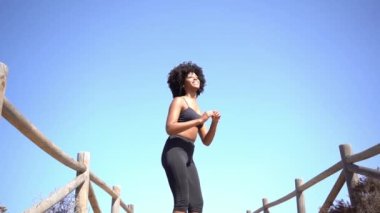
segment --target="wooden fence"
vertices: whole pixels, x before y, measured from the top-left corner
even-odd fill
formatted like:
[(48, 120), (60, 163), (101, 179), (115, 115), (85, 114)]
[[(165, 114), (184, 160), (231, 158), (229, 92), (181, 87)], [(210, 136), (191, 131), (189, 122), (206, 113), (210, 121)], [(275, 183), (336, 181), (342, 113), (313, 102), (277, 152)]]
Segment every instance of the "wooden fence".
[[(304, 191), (337, 172), (341, 171), (339, 176), (324, 202), (319, 212), (322, 213), (327, 213), (345, 183), (346, 183), (350, 198), (351, 204), (355, 206), (355, 201), (353, 198), (353, 189), (358, 182), (357, 174), (366, 175), (364, 176), (380, 179), (380, 171), (356, 165), (354, 163), (367, 159), (380, 154), (380, 143), (368, 149), (353, 155), (349, 144), (339, 145), (341, 160), (330, 167), (307, 182), (305, 183), (300, 179), (295, 179), (295, 190), (275, 201), (269, 203), (267, 198), (262, 198), (262, 207), (257, 209), (252, 213), (261, 213), (259, 212), (269, 213), (269, 208), (273, 207), (291, 199), (296, 197), (297, 209), (298, 213), (306, 213), (305, 206)], [(246, 213), (251, 213), (253, 211), (247, 210)]]
[(97, 213), (101, 212), (93, 187), (93, 182), (97, 185), (111, 196), (111, 213), (118, 213), (120, 208), (124, 209), (127, 213), (134, 213), (134, 205), (126, 205), (120, 197), (120, 188), (115, 186), (111, 189), (106, 183), (90, 171), (90, 155), (88, 152), (78, 153), (77, 160), (74, 160), (46, 137), (30, 122), (9, 102), (5, 96), (8, 70), (6, 65), (0, 62), (0, 114), (24, 135), (44, 151), (58, 161), (77, 172), (77, 177), (55, 192), (49, 197), (25, 211), (29, 213), (38, 212), (44, 212), (75, 190), (75, 212), (82, 213), (88, 213), (88, 208), (87, 204), (89, 200), (93, 212)]

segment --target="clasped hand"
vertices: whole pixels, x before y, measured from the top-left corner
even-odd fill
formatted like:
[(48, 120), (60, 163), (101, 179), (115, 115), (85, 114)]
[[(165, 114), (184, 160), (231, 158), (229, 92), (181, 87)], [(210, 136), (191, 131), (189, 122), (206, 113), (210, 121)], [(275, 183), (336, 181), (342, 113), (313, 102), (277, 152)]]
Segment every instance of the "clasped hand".
[(214, 110), (210, 110), (205, 112), (204, 112), (202, 116), (203, 123), (204, 122), (205, 122), (211, 117), (213, 122), (215, 122), (219, 121), (219, 120), (221, 116), (221, 115), (218, 111)]

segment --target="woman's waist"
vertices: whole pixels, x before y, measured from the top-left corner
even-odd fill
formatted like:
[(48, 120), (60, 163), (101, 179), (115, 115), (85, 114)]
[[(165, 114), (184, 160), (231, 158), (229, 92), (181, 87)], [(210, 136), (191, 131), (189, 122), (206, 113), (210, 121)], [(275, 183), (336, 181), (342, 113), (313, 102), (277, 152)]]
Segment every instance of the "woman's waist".
[(183, 131), (177, 133), (169, 136), (170, 137), (178, 137), (190, 142), (194, 143), (197, 137), (198, 133), (198, 129), (197, 127), (193, 127), (188, 129), (187, 129)]
[(187, 136), (179, 134), (174, 134), (176, 135), (170, 135), (168, 139), (175, 139), (177, 138), (193, 144), (195, 143), (196, 135), (194, 138), (192, 137)]
[(194, 145), (194, 141), (193, 141), (190, 139), (181, 135), (170, 135), (167, 140), (164, 148), (164, 152), (166, 152), (173, 148), (180, 148), (187, 152), (188, 154), (192, 155), (193, 152), (195, 147)]

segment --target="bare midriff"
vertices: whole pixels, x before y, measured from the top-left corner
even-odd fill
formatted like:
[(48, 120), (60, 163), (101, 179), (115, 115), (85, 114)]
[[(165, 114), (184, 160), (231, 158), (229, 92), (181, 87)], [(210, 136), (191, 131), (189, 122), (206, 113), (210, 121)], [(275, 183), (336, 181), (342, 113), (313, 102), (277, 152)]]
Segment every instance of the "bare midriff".
[(190, 129), (183, 131), (175, 135), (177, 135), (183, 137), (193, 142), (194, 143), (197, 137), (198, 131), (198, 127), (191, 127)]

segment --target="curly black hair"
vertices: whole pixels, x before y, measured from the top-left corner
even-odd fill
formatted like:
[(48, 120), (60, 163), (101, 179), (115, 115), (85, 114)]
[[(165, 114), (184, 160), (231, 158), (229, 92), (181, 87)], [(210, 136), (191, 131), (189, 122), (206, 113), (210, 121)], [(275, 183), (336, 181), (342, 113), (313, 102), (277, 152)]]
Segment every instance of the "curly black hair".
[(200, 82), (200, 86), (197, 92), (197, 96), (199, 96), (203, 91), (206, 84), (206, 81), (203, 72), (202, 68), (200, 67), (196, 64), (190, 61), (188, 62), (184, 62), (173, 68), (169, 73), (167, 82), (171, 91), (173, 95), (173, 98), (176, 97), (185, 95), (185, 91), (183, 87), (185, 80), (189, 73), (194, 73), (197, 75)]

